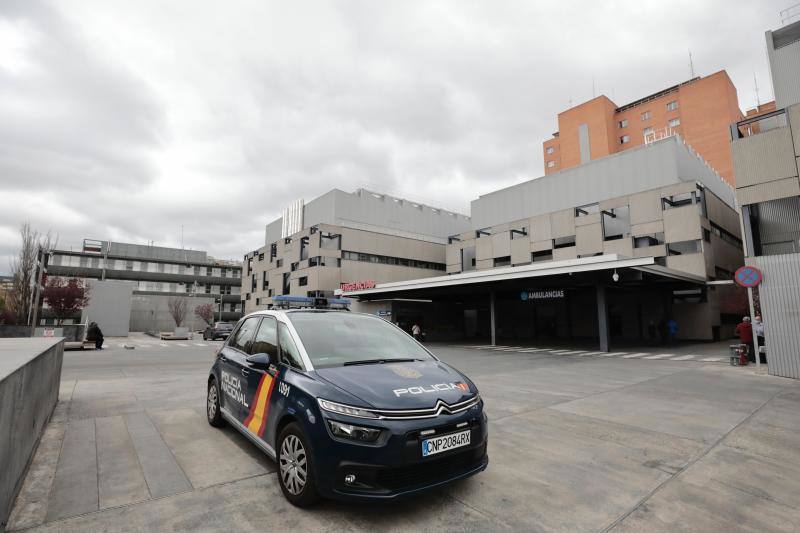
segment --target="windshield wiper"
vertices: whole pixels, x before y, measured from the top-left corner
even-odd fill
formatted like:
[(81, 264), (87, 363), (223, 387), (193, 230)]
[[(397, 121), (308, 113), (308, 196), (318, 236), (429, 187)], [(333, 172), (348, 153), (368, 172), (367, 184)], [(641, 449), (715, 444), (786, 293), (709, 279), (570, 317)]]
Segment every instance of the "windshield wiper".
[(422, 359), (406, 358), (383, 358), (381, 359), (372, 359), (352, 361), (343, 362), (343, 366), (362, 365), (373, 364), (383, 364), (389, 362), (409, 362), (418, 361)]

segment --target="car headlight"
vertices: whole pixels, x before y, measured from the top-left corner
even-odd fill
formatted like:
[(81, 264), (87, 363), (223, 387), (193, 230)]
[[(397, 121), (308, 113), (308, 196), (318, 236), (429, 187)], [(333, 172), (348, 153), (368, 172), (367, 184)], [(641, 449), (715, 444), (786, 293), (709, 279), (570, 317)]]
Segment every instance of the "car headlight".
[(337, 437), (365, 442), (374, 442), (379, 436), (382, 430), (378, 429), (365, 427), (328, 420), (327, 422), (332, 433)]
[(351, 416), (362, 418), (367, 418), (374, 419), (379, 417), (376, 414), (368, 410), (361, 408), (338, 403), (322, 399), (318, 399), (318, 403), (321, 409), (331, 412)]

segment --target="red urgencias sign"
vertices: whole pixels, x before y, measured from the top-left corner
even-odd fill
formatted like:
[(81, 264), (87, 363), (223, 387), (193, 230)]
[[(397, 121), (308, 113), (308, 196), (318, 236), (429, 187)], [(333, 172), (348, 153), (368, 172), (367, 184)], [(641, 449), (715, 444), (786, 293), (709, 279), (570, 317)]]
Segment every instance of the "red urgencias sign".
[(359, 290), (375, 288), (376, 284), (374, 280), (365, 280), (349, 283), (341, 283), (340, 287), (343, 292), (347, 292)]

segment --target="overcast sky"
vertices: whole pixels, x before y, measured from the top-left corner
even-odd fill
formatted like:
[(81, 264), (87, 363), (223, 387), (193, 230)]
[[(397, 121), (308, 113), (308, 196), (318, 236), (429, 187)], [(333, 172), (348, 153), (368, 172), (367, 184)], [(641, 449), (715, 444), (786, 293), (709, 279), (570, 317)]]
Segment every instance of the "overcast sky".
[(111, 0), (58, 1), (2, 0), (0, 4), (0, 273), (8, 272), (8, 259), (18, 246), (18, 226), (27, 219), (39, 231), (53, 230), (62, 248), (79, 248), (83, 238), (178, 246), (183, 224), (185, 247), (206, 250), (218, 258), (236, 258), (264, 244), (264, 227), (292, 200), (303, 197), (308, 201), (334, 187), (349, 191), (363, 186), (465, 213), (477, 195), (543, 174), (541, 142), (557, 129), (556, 113), (592, 97), (592, 85), (620, 105), (690, 78), (688, 50), (698, 76), (726, 69), (736, 85), (742, 110), (755, 105), (754, 73), (762, 102), (772, 98), (763, 32), (779, 26), (778, 12), (792, 1), (705, 0), (651, 1), (353, 1), (319, 2)]

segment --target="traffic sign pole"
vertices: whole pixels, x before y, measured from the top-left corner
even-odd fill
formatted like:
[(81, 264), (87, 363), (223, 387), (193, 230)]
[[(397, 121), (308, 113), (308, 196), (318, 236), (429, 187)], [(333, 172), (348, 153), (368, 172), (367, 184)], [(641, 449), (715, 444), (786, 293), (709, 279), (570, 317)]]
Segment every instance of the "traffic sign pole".
[[(750, 310), (751, 319), (751, 323), (754, 327), (755, 311), (754, 301), (753, 294), (753, 288), (748, 286), (747, 290)], [(754, 330), (753, 332), (753, 344), (755, 352), (755, 357), (757, 370), (761, 369), (760, 368), (760, 351), (758, 340), (758, 336)]]

